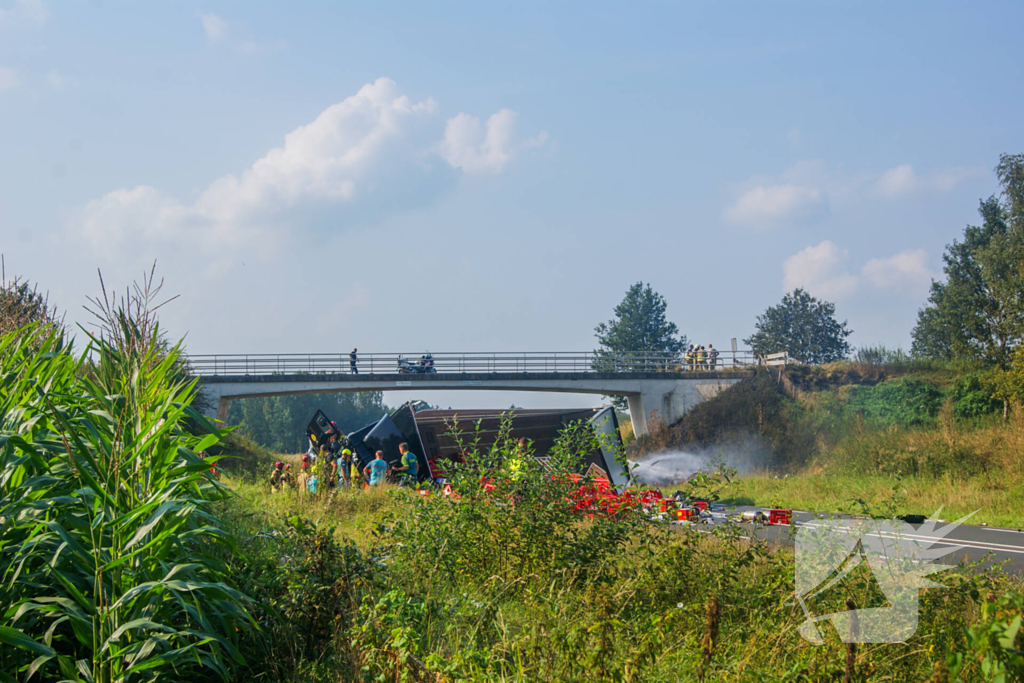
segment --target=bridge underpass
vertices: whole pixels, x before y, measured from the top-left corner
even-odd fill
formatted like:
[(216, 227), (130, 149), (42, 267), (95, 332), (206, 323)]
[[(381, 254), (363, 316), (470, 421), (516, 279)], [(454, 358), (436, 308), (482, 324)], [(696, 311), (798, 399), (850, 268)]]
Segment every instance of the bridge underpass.
[[(433, 365), (421, 364), (419, 354), (359, 354), (354, 369), (348, 354), (225, 355), (189, 356), (189, 362), (212, 406), (209, 416), (225, 420), (230, 399), (310, 393), (451, 390), (552, 392), (626, 396), (635, 435), (649, 434), (649, 423), (656, 414), (671, 425), (696, 404), (751, 375), (754, 358), (747, 352), (724, 352), (716, 364), (689, 365), (671, 357), (631, 356), (605, 357), (587, 353), (540, 353), (432, 353)], [(414, 359), (404, 372), (396, 372), (402, 358)]]

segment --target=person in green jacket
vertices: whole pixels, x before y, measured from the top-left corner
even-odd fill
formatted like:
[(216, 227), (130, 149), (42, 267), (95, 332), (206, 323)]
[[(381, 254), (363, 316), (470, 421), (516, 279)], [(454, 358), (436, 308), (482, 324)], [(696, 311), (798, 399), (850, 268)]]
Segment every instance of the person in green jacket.
[(393, 470), (401, 475), (401, 483), (415, 486), (418, 481), (418, 457), (410, 451), (407, 443), (404, 442), (399, 444), (399, 449), (401, 456), (400, 466), (394, 467)]

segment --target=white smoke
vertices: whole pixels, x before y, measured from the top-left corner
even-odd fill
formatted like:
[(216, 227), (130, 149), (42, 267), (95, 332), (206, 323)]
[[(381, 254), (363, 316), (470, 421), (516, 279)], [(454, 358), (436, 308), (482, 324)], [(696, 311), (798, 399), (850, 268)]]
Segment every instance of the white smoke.
[(686, 450), (671, 450), (649, 455), (636, 462), (633, 474), (640, 483), (656, 486), (668, 486), (680, 483), (699, 472), (714, 472), (724, 468), (735, 469), (740, 474), (767, 469), (769, 449), (768, 445), (755, 439), (749, 439), (741, 442), (702, 448), (697, 447)]

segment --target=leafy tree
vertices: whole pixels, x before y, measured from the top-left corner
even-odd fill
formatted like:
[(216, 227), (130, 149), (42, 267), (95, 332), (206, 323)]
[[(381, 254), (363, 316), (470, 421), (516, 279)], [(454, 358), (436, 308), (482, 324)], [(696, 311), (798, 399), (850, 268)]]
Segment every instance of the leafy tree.
[(815, 298), (800, 287), (791, 293), (784, 296), (780, 304), (768, 308), (765, 313), (757, 318), (755, 333), (745, 341), (758, 356), (785, 351), (795, 358), (810, 364), (818, 364), (840, 360), (850, 353), (851, 347), (846, 340), (852, 332), (845, 321), (839, 323), (835, 317), (835, 305)]
[(1024, 393), (1024, 345), (1018, 345), (1011, 356), (1010, 362), (1007, 368), (994, 367), (989, 370), (985, 377), (987, 387), (993, 399), (1002, 401), (1003, 407), (1003, 419), (1008, 420), (1009, 406), (1011, 401), (1019, 402)]
[(1024, 155), (1003, 154), (995, 170), (1002, 187), (1001, 198), (994, 196), (980, 202), (981, 226), (967, 226), (962, 242), (955, 241), (947, 247), (944, 256), (946, 282), (933, 282), (927, 305), (919, 313), (918, 321), (913, 331), (913, 353), (922, 357), (977, 360), (1005, 369), (1009, 366), (1013, 351), (1024, 335)]
[(38, 292), (37, 288), (17, 277), (12, 280), (7, 280), (5, 272), (0, 272), (0, 335), (11, 333), (31, 323), (40, 323), (44, 325), (60, 325), (63, 321), (58, 316), (55, 308), (51, 307), (46, 296)]
[[(655, 361), (624, 361), (624, 357), (632, 356), (651, 357), (668, 357), (673, 366), (687, 343), (686, 337), (679, 334), (677, 326), (666, 319), (667, 301), (648, 284), (638, 282), (629, 288), (623, 300), (614, 309), (615, 317), (606, 323), (601, 323), (594, 328), (600, 346), (595, 352), (594, 367), (603, 370), (647, 370), (665, 366)], [(610, 397), (613, 404), (620, 410), (626, 410), (626, 400), (622, 397)]]
[(614, 308), (615, 318), (594, 328), (600, 348), (594, 352), (601, 359), (609, 360), (620, 359), (624, 356), (640, 356), (677, 358), (687, 343), (686, 336), (680, 336), (676, 325), (665, 318), (667, 304), (664, 298), (649, 286), (639, 282), (630, 287), (621, 303)]

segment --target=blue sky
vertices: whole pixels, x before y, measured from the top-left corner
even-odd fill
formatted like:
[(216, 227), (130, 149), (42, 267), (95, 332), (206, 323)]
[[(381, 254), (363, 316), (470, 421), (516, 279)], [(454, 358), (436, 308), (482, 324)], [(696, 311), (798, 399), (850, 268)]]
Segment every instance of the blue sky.
[[(1001, 152), (1022, 152), (1020, 25), (1024, 9), (1020, 3), (350, 3), (66, 3), (0, 0), (0, 246), (9, 270), (37, 282), (76, 321), (101, 268), (108, 283), (125, 286), (156, 258), (168, 292), (180, 294), (162, 319), (195, 353), (436, 350), (588, 350), (594, 333), (632, 282), (648, 281), (669, 300), (669, 315), (692, 340), (719, 345), (751, 333), (755, 317), (796, 285), (834, 302), (855, 331), (854, 344), (909, 345), (909, 332), (946, 245), (976, 218), (977, 201), (997, 190), (991, 170)], [(435, 397), (444, 404), (506, 405), (510, 396)], [(586, 404), (595, 398), (511, 397), (520, 405)]]

